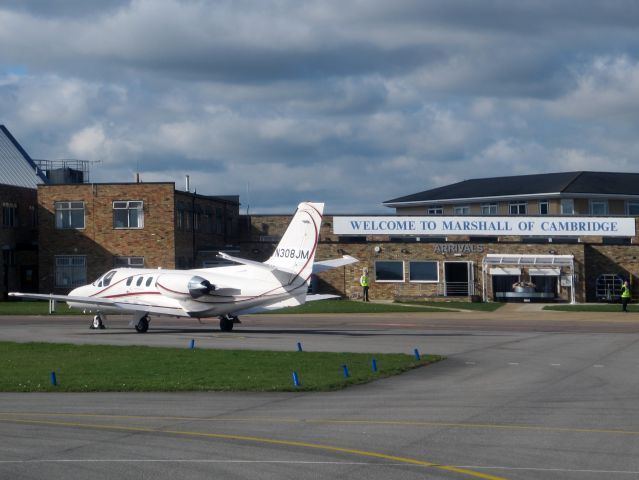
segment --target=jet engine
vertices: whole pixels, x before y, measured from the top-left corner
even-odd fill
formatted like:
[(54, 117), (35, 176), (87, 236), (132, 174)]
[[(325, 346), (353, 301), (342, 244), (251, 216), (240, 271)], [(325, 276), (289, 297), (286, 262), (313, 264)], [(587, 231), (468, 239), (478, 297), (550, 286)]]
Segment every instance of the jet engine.
[(191, 278), (188, 284), (188, 291), (192, 298), (196, 299), (202, 296), (210, 294), (211, 292), (215, 290), (215, 286), (213, 285), (207, 280), (199, 276), (195, 276)]
[(189, 298), (193, 299), (197, 299), (210, 294), (217, 288), (210, 281), (200, 276), (195, 275), (175, 274), (166, 274), (159, 277), (156, 284), (163, 294), (179, 300), (184, 300)]

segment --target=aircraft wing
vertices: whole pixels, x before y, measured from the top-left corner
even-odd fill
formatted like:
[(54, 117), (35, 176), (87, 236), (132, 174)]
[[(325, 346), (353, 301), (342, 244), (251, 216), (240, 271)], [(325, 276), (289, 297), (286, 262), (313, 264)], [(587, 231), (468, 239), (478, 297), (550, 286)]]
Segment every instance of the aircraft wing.
[(105, 298), (87, 297), (73, 296), (53, 294), (38, 294), (32, 293), (10, 292), (9, 296), (20, 298), (34, 299), (39, 300), (52, 300), (82, 304), (86, 304), (88, 309), (92, 305), (110, 308), (114, 310), (131, 311), (137, 311), (168, 315), (182, 315), (185, 310), (165, 307), (161, 307), (136, 303), (129, 303)]
[(315, 262), (313, 266), (313, 273), (315, 274), (320, 273), (324, 271), (343, 266), (359, 262), (359, 260), (349, 255), (344, 255), (343, 257), (339, 258)]
[(32, 293), (10, 292), (8, 295), (13, 297), (42, 300), (54, 300), (58, 301), (82, 303), (107, 306), (114, 306), (118, 303), (121, 303), (110, 299), (97, 298), (91, 297), (78, 297), (65, 295), (51, 294), (38, 294)]

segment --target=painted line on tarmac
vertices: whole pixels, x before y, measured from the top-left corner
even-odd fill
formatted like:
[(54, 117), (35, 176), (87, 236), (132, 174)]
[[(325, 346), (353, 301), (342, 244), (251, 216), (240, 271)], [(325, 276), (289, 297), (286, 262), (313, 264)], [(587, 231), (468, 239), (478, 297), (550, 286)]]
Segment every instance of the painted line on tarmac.
[[(561, 427), (530, 425), (504, 424), (463, 423), (453, 422), (438, 422), (390, 420), (355, 420), (321, 419), (290, 418), (276, 417), (249, 417), (245, 418), (233, 417), (223, 417), (167, 416), (119, 415), (80, 413), (12, 412), (0, 412), (0, 416), (41, 417), (59, 417), (133, 420), (162, 420), (223, 423), (290, 423), (351, 425), (382, 426), (397, 426), (432, 427), (439, 428), (444, 427), (466, 429), (523, 430), (545, 432), (590, 433), (632, 436), (639, 436), (639, 430), (630, 430), (595, 428)], [(0, 417), (0, 420), (12, 421), (12, 419)]]
[(123, 425), (111, 425), (39, 420), (12, 419), (0, 416), (0, 421), (23, 424), (56, 426), (104, 430), (134, 432), (140, 433), (167, 434), (180, 436), (210, 438), (241, 441), (274, 445), (279, 445), (312, 449), (347, 454), (393, 461), (405, 464), (421, 466), (487, 480), (506, 480), (504, 477), (473, 471), (466, 468), (440, 464), (422, 460), (342, 447), (304, 442), (273, 439), (268, 438), (225, 434), (201, 432), (195, 432), (145, 427), (135, 427)]
[[(141, 459), (40, 459), (18, 460), (0, 460), (0, 465), (9, 464), (36, 464), (107, 463), (166, 463), (189, 464), (279, 464), (302, 465), (326, 465), (349, 466), (371, 466), (375, 467), (384, 466), (407, 466), (406, 463), (394, 462), (359, 462), (337, 461), (271, 460), (221, 459)], [(639, 471), (607, 470), (556, 468), (522, 467), (496, 466), (457, 465), (456, 468), (473, 469), (546, 472), (579, 473), (615, 475), (638, 475)], [(421, 468), (421, 465), (407, 465)]]

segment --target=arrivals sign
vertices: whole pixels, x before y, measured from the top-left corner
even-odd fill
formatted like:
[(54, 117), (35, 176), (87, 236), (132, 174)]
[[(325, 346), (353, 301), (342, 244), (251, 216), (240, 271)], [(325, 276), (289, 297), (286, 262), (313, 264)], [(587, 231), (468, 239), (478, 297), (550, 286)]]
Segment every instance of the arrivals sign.
[(337, 235), (387, 235), (398, 236), (405, 235), (420, 236), (437, 235), (506, 236), (534, 236), (555, 237), (566, 236), (571, 237), (584, 236), (635, 237), (635, 218), (599, 217), (578, 217), (512, 216), (508, 217), (488, 216), (428, 216), (424, 217), (410, 216), (343, 216), (334, 216), (333, 221), (333, 233)]

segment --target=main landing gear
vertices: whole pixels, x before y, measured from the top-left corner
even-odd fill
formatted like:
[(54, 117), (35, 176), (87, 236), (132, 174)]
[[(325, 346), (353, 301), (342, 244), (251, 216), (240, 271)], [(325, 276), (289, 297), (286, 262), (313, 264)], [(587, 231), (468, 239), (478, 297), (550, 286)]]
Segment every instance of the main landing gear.
[(145, 333), (148, 331), (149, 325), (149, 319), (148, 314), (144, 314), (138, 321), (135, 325), (135, 330), (139, 333)]
[(105, 329), (104, 321), (106, 320), (106, 317), (102, 314), (99, 313), (94, 316), (92, 321), (90, 325), (90, 329)]
[(238, 317), (234, 315), (224, 315), (219, 317), (220, 319), (220, 330), (223, 332), (231, 332), (235, 323), (241, 323)]

